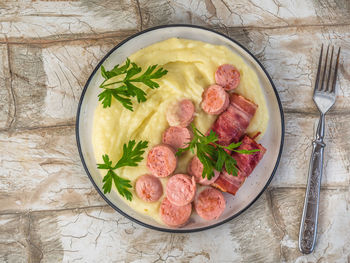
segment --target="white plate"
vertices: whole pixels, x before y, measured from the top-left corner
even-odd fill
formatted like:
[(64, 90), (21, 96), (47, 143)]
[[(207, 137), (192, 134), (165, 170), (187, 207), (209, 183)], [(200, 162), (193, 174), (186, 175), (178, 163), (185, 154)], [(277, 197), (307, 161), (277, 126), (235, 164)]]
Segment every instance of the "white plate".
[[(76, 138), (81, 159), (86, 172), (96, 189), (109, 205), (128, 218), (142, 225), (153, 229), (170, 232), (194, 232), (214, 227), (224, 223), (239, 215), (258, 199), (269, 184), (277, 168), (281, 156), (284, 136), (284, 123), (282, 107), (277, 91), (269, 75), (257, 59), (246, 49), (234, 40), (224, 35), (209, 29), (190, 25), (170, 25), (152, 28), (136, 34), (121, 42), (104, 57), (91, 74), (85, 86), (81, 96), (78, 108), (76, 126)], [(201, 41), (217, 45), (224, 45), (241, 56), (250, 67), (254, 69), (258, 77), (266, 99), (270, 117), (267, 130), (263, 137), (259, 142), (268, 149), (263, 159), (241, 187), (236, 196), (225, 194), (225, 199), (227, 200), (226, 209), (219, 219), (211, 221), (204, 221), (193, 213), (188, 224), (181, 228), (173, 228), (162, 225), (150, 218), (133, 211), (115, 192), (105, 195), (102, 190), (102, 179), (96, 166), (92, 143), (92, 136), (93, 114), (98, 102), (99, 84), (103, 81), (99, 70), (102, 64), (107, 68), (111, 68), (116, 64), (120, 64), (129, 56), (140, 49), (155, 43), (172, 37), (176, 37)]]

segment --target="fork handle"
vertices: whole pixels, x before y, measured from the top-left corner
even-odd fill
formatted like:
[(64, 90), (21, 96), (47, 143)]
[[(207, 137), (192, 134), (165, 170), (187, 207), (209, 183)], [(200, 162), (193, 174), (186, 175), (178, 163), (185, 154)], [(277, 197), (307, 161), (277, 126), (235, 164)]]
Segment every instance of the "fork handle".
[(323, 158), (325, 143), (323, 142), (324, 130), (324, 116), (322, 113), (321, 115), (317, 130), (316, 139), (312, 143), (313, 148), (309, 167), (307, 186), (305, 197), (303, 212), (301, 222), (299, 236), (299, 248), (302, 253), (307, 254), (311, 253), (314, 249), (316, 239), (318, 218), (318, 214), (321, 182), (323, 166)]

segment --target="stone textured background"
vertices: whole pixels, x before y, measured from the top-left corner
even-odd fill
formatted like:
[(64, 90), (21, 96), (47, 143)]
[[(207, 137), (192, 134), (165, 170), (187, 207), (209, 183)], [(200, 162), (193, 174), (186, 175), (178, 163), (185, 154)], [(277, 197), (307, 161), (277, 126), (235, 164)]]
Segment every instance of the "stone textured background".
[[(93, 1), (10, 0), (0, 1), (0, 262), (255, 262), (350, 262), (350, 141), (350, 2), (346, 0), (260, 0), (231, 1), (227, 0), (201, 0), (153, 1), (149, 0)], [(97, 193), (83, 170), (76, 147), (74, 124), (78, 101), (84, 84), (96, 64), (112, 47), (125, 38), (142, 30), (159, 24), (186, 23), (200, 25), (215, 29), (237, 40), (258, 57), (272, 77), (280, 94), (285, 112), (286, 124), (285, 147), (279, 168), (269, 188), (253, 206), (237, 218), (217, 228), (193, 234), (170, 234), (152, 231), (133, 223), (110, 208)], [(339, 95), (337, 103), (327, 117), (326, 158), (322, 188), (317, 248), (313, 254), (304, 257), (297, 249), (298, 232), (303, 202), (311, 145), (318, 113), (311, 99), (320, 43), (330, 43), (343, 47), (338, 81)]]

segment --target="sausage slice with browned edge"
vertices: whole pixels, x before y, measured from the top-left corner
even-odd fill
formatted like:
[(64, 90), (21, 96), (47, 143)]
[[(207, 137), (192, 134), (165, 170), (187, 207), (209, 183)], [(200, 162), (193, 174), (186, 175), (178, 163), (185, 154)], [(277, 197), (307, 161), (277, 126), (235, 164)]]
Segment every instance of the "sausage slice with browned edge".
[(176, 158), (174, 149), (167, 145), (157, 145), (150, 150), (147, 157), (147, 166), (153, 175), (157, 176), (158, 177), (166, 177), (173, 173), (176, 168), (177, 164), (177, 158)]
[(214, 170), (214, 177), (209, 180), (205, 177), (205, 178), (202, 177), (203, 169), (203, 165), (200, 161), (197, 156), (194, 156), (189, 163), (188, 166), (187, 170), (190, 175), (194, 176), (196, 182), (203, 185), (209, 185), (213, 183), (218, 178), (220, 174), (218, 171)]
[(192, 138), (192, 134), (188, 128), (186, 128), (178, 126), (172, 126), (168, 128), (167, 128), (163, 134), (162, 138), (162, 142), (169, 145), (175, 149), (187, 147), (187, 143), (189, 143), (190, 142)]
[(188, 99), (184, 99), (179, 102), (172, 105), (168, 108), (166, 116), (168, 122), (170, 126), (177, 126), (186, 127), (192, 122), (194, 115), (195, 108), (193, 102)]
[(196, 198), (194, 204), (195, 202), (195, 209), (198, 215), (204, 219), (207, 220), (211, 220), (219, 218), (225, 209), (226, 203), (225, 205), (225, 200), (223, 195), (220, 191), (213, 188), (208, 188), (199, 193), (201, 194), (199, 194)]
[(215, 79), (217, 84), (221, 86), (226, 90), (232, 90), (238, 87), (238, 86), (240, 82), (240, 73), (237, 68), (230, 64), (224, 64), (220, 66), (219, 66), (215, 73)]
[(224, 88), (218, 85), (212, 85), (207, 88), (206, 88), (202, 94), (202, 99), (201, 106), (204, 111), (209, 114), (213, 115), (217, 115), (221, 113), (226, 110), (226, 109), (229, 105), (229, 95), (224, 89)]
[(176, 174), (169, 179), (167, 183), (166, 190), (166, 195), (170, 202), (175, 205), (178, 206), (183, 206), (188, 204), (193, 201), (196, 191), (196, 185), (194, 177), (191, 177), (185, 174)]
[(188, 220), (190, 217), (192, 210), (192, 204), (190, 203), (184, 206), (177, 206), (173, 204), (169, 201), (167, 197), (165, 197), (162, 202), (160, 206), (160, 215), (162, 220), (165, 224), (169, 226), (176, 227), (184, 225)]
[(163, 188), (159, 178), (149, 174), (146, 174), (139, 177), (136, 182), (135, 187), (137, 195), (139, 198), (147, 202), (154, 202), (159, 200), (163, 193)]

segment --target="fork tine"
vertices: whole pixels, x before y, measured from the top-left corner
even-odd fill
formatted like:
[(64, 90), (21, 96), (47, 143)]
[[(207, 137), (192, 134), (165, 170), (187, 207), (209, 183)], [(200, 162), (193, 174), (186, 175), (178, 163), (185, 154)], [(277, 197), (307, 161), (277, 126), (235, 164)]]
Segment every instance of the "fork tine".
[(326, 73), (327, 64), (329, 49), (329, 44), (327, 48), (327, 49), (325, 62), (323, 72), (322, 80), (321, 85), (319, 89), (319, 91), (322, 91), (324, 86), (324, 81)]
[(319, 60), (317, 73), (316, 78), (316, 79), (314, 90), (314, 94), (318, 88), (320, 75), (322, 61), (323, 49), (323, 45), (322, 43), (320, 54)]
[[(332, 46), (332, 49), (330, 62), (328, 74), (327, 83), (326, 88), (325, 86), (325, 91), (331, 90), (331, 88), (329, 88), (329, 83), (331, 78), (332, 68), (332, 63), (334, 50), (334, 46)], [(326, 71), (326, 68), (325, 69)]]
[(335, 93), (336, 82), (337, 76), (337, 74), (339, 62), (340, 51), (341, 49), (339, 46), (337, 57), (335, 68), (333, 79), (332, 87), (330, 91), (331, 93)]

